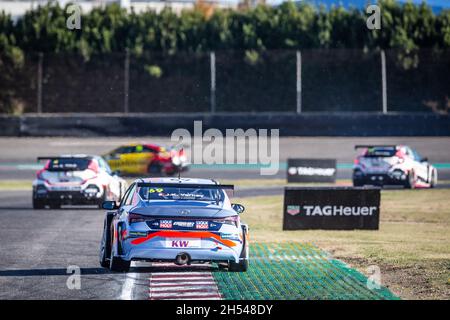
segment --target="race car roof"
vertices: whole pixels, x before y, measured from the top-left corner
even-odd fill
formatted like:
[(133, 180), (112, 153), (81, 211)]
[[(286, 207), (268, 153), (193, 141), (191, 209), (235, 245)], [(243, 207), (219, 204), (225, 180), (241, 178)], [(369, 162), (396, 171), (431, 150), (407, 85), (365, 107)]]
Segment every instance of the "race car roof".
[(400, 146), (396, 145), (355, 145), (354, 149), (369, 148), (381, 148), (392, 149), (396, 149)]
[(157, 149), (161, 148), (162, 146), (157, 144), (151, 143), (131, 143), (123, 145), (124, 146), (134, 147), (139, 146), (144, 146), (152, 148)]
[(39, 161), (46, 160), (67, 159), (86, 159), (90, 160), (94, 158), (93, 156), (82, 154), (78, 154), (74, 155), (70, 155), (52, 156), (41, 156), (37, 157), (38, 162)]

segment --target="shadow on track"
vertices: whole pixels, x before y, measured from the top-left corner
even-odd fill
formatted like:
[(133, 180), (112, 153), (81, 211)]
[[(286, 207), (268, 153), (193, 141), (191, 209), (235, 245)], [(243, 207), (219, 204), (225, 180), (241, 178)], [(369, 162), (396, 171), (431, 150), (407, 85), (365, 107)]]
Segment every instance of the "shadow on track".
[[(4, 270), (0, 270), (0, 277), (10, 277), (55, 276), (67, 276), (73, 273), (70, 272), (68, 273), (66, 268), (47, 268), (43, 269), (24, 269)], [(175, 266), (171, 267), (149, 266), (132, 267), (129, 271), (131, 273), (153, 273), (176, 272), (208, 271), (214, 271), (212, 266), (208, 265), (203, 266), (193, 266), (179, 267)], [(93, 268), (80, 268), (81, 275), (88, 275), (121, 274), (121, 272), (113, 272), (105, 268), (100, 267), (96, 268), (92, 267)]]
[[(0, 277), (31, 276), (67, 276), (71, 274), (71, 272), (67, 273), (67, 268), (47, 268), (45, 269), (24, 269), (4, 270), (0, 270)], [(105, 274), (114, 273), (106, 269), (100, 267), (98, 268), (81, 268), (81, 275), (86, 275)]]

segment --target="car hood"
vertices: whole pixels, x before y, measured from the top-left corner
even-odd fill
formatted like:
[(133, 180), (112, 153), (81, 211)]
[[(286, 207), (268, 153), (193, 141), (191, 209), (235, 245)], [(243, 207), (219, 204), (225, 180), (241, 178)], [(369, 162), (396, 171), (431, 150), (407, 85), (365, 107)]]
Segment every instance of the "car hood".
[(179, 201), (175, 202), (167, 201), (160, 201), (153, 203), (146, 202), (131, 209), (130, 213), (142, 215), (181, 218), (199, 217), (204, 218), (223, 218), (237, 215), (237, 213), (233, 210), (221, 208), (222, 206), (206, 203), (191, 201)]

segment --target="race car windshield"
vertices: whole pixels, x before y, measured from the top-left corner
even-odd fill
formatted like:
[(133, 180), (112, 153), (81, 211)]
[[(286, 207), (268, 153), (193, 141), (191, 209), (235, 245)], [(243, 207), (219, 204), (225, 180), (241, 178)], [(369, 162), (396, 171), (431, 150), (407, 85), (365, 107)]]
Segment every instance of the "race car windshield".
[(193, 200), (197, 201), (218, 202), (223, 202), (224, 198), (224, 192), (219, 189), (211, 189), (203, 188), (199, 189), (193, 188), (162, 187), (161, 187), (140, 187), (138, 192), (141, 198), (148, 201), (155, 200)]
[(392, 148), (368, 148), (364, 156), (367, 157), (391, 157), (395, 156), (396, 152), (396, 149)]
[(74, 158), (60, 158), (56, 159), (53, 159), (49, 160), (48, 166), (47, 170), (52, 171), (82, 171), (87, 169), (89, 165), (90, 161), (89, 159), (79, 158), (80, 159)]

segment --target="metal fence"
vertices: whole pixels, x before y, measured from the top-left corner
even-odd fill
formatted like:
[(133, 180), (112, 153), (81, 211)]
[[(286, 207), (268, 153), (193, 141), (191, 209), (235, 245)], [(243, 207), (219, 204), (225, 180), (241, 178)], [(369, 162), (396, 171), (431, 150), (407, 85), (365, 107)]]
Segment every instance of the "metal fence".
[(198, 54), (192, 53), (181, 53), (170, 55), (159, 53), (148, 53), (138, 56), (127, 53), (118, 53), (85, 57), (73, 54), (50, 54), (28, 53), (22, 66), (11, 67), (0, 55), (0, 111), (14, 113), (54, 113), (77, 112), (120, 113), (153, 112), (306, 112), (404, 112), (417, 111), (447, 113), (450, 109), (450, 52), (423, 50), (405, 55), (402, 51), (394, 50), (368, 52), (342, 49), (338, 50), (268, 51), (222, 51)]

